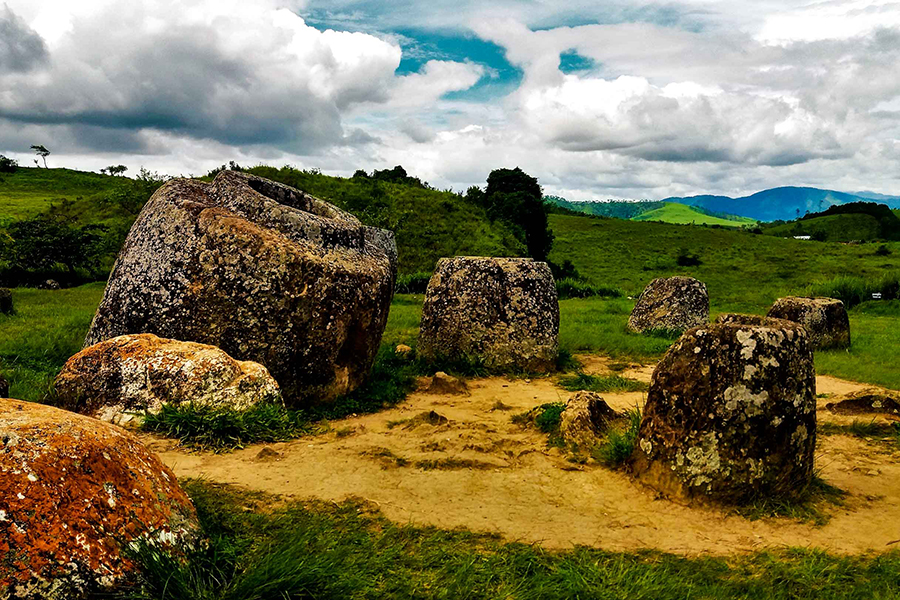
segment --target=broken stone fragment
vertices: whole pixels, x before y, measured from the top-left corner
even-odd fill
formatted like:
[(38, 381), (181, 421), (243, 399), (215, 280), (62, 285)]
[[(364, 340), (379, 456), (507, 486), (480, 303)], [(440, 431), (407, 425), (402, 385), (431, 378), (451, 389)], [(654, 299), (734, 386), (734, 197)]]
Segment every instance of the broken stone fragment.
[(478, 361), (494, 371), (512, 369), (539, 372), (554, 370), (558, 349), (559, 309), (554, 279), (546, 263), (516, 258), (456, 257), (440, 259), (429, 283), (423, 309), (417, 353), (427, 360)]
[(835, 414), (854, 415), (862, 415), (866, 414), (883, 416), (893, 419), (900, 419), (900, 394), (876, 388), (868, 388), (847, 395), (844, 400), (826, 405), (827, 409)]
[(90, 346), (69, 359), (56, 378), (55, 387), (61, 407), (107, 421), (124, 425), (139, 417), (142, 412), (158, 413), (164, 404), (190, 403), (196, 406), (222, 408), (241, 411), (265, 402), (282, 403), (279, 386), (263, 366), (251, 361), (236, 361), (220, 349), (210, 345), (159, 338), (151, 334), (121, 336)]
[(443, 395), (469, 395), (467, 384), (463, 380), (449, 375), (443, 372), (437, 372), (431, 379), (430, 383), (427, 389), (428, 393)]
[(578, 391), (568, 400), (565, 408), (561, 414), (560, 427), (560, 433), (568, 444), (577, 446), (582, 449), (590, 449), (600, 441), (600, 437), (610, 426), (613, 422), (622, 416), (611, 408), (598, 393), (587, 391)]
[(767, 316), (797, 322), (804, 326), (807, 330), (813, 350), (835, 348), (845, 348), (850, 346), (851, 342), (849, 317), (842, 301), (832, 298), (786, 297), (777, 300), (769, 311)]
[(667, 278), (658, 278), (650, 282), (639, 297), (631, 314), (627, 326), (630, 331), (638, 333), (658, 329), (681, 331), (707, 323), (709, 319), (709, 299), (706, 285), (695, 278), (676, 276)]
[(78, 600), (90, 592), (102, 592), (129, 581), (136, 565), (122, 555), (122, 544), (143, 542), (177, 553), (189, 548), (199, 539), (200, 529), (191, 501), (179, 485), (174, 474), (130, 433), (101, 421), (45, 405), (2, 398), (0, 408), (0, 554), (8, 559), (0, 561), (0, 597), (21, 600)]
[(749, 315), (723, 315), (716, 323), (690, 329), (671, 347), (653, 373), (631, 466), (637, 478), (662, 493), (676, 497), (705, 499), (726, 503), (742, 503), (759, 495), (789, 497), (811, 481), (816, 433), (815, 372), (806, 330), (798, 323)]
[(376, 355), (387, 320), (396, 274), (396, 249), (391, 232), (364, 226), (354, 216), (296, 189), (244, 173), (223, 170), (212, 183), (183, 179), (172, 180), (160, 188), (145, 206), (126, 239), (86, 339), (85, 347), (124, 334), (153, 333), (162, 337), (215, 345), (237, 360), (252, 360), (265, 366), (280, 385), (286, 402), (297, 407), (332, 400), (353, 390), (365, 382)]

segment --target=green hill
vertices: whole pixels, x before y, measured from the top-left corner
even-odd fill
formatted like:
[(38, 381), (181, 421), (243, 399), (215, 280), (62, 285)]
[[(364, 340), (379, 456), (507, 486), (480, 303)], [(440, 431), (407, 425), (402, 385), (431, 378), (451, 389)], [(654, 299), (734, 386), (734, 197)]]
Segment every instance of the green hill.
[(855, 241), (900, 240), (900, 219), (896, 213), (884, 205), (871, 202), (858, 202), (834, 206), (823, 212), (810, 214), (796, 220), (785, 222), (776, 222), (762, 227), (765, 234), (783, 237), (808, 235), (817, 240), (842, 242)]
[(708, 214), (695, 207), (673, 202), (665, 202), (662, 207), (633, 217), (632, 220), (639, 221), (654, 221), (678, 224), (717, 225), (725, 227), (739, 227), (757, 223), (753, 219), (742, 217), (725, 218)]
[[(569, 259), (581, 273), (594, 283), (618, 287), (635, 297), (652, 278), (680, 274), (693, 276), (707, 283), (713, 304), (721, 310), (764, 312), (778, 296), (804, 291), (810, 284), (837, 276), (849, 274), (872, 280), (900, 271), (900, 243), (889, 243), (894, 253), (887, 257), (874, 257), (872, 245), (849, 245), (809, 242), (755, 234), (742, 230), (678, 226), (674, 224), (560, 215), (550, 215), (550, 223), (556, 238), (550, 259), (556, 262)], [(696, 256), (701, 264), (693, 266), (679, 266), (677, 257), (685, 252)]]
[[(330, 202), (354, 214), (367, 224), (392, 229), (396, 234), (400, 273), (431, 271), (439, 258), (461, 254), (499, 256), (523, 256), (526, 249), (505, 224), (489, 219), (484, 209), (469, 202), (459, 194), (435, 190), (424, 186), (407, 185), (357, 177), (349, 178), (332, 177), (314, 171), (258, 166), (246, 171), (291, 185)], [(145, 171), (135, 178), (110, 176), (64, 169), (19, 168), (15, 173), (4, 174), (0, 183), (0, 225), (44, 213), (58, 217), (72, 226), (101, 225), (105, 227), (105, 253), (98, 264), (98, 275), (109, 269), (128, 230), (145, 202), (164, 180)]]

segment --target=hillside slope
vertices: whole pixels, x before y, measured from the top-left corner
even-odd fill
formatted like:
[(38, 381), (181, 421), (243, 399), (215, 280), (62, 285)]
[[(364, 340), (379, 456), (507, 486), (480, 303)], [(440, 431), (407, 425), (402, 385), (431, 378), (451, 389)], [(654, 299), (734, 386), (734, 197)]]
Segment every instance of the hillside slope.
[(726, 227), (739, 227), (754, 224), (755, 220), (744, 217), (736, 217), (728, 219), (704, 213), (695, 207), (673, 202), (666, 202), (662, 207), (631, 218), (636, 221), (654, 221), (678, 224), (715, 225)]
[[(745, 197), (735, 198), (724, 196), (699, 196), (680, 198), (673, 197), (663, 200), (669, 202), (677, 202), (693, 206), (698, 206), (708, 210), (748, 217), (760, 221), (789, 220), (800, 217), (807, 213), (820, 212), (831, 206), (855, 202), (870, 201), (874, 199), (847, 193), (815, 188), (787, 186), (765, 190)], [(891, 197), (883, 196), (875, 200), (894, 208), (900, 208), (900, 201)]]
[[(246, 171), (291, 185), (330, 202), (354, 214), (367, 224), (387, 228), (395, 232), (398, 248), (400, 273), (431, 271), (439, 258), (461, 254), (499, 256), (523, 256), (526, 249), (503, 223), (489, 220), (483, 208), (467, 202), (461, 195), (425, 188), (365, 179), (332, 177), (316, 172), (260, 166)], [(14, 174), (4, 174), (0, 186), (0, 223), (31, 217), (46, 211), (74, 225), (99, 224), (107, 227), (109, 234), (109, 255), (102, 260), (102, 267), (108, 269), (137, 213), (162, 180), (148, 181), (61, 169), (19, 168)]]
[[(579, 271), (594, 283), (623, 288), (629, 295), (637, 296), (653, 278), (678, 274), (696, 277), (708, 284), (712, 305), (736, 311), (761, 313), (765, 311), (777, 297), (802, 291), (812, 283), (836, 276), (849, 274), (874, 280), (900, 269), (900, 243), (892, 242), (887, 245), (895, 251), (887, 257), (874, 256), (872, 245), (846, 245), (785, 239), (733, 229), (677, 226), (672, 224), (551, 214), (550, 223), (556, 238), (550, 259), (557, 262), (569, 258)], [(699, 266), (679, 267), (675, 259), (683, 248), (698, 256), (701, 262)]]

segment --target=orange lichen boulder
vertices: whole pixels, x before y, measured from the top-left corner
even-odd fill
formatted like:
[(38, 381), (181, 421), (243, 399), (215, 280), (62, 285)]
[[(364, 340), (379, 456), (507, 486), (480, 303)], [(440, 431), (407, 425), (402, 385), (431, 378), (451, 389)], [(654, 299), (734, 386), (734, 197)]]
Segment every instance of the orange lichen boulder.
[(97, 420), (44, 405), (9, 399), (0, 399), (0, 599), (71, 599), (109, 588), (128, 579), (135, 567), (121, 552), (121, 545), (140, 538), (176, 549), (194, 544), (200, 532), (193, 505), (170, 470), (129, 432)]

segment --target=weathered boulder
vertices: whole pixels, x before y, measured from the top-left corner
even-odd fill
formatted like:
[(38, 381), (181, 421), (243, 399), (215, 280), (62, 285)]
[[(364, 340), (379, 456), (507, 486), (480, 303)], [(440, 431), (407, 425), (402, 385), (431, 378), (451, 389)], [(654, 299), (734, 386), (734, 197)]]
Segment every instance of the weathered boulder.
[(62, 289), (60, 285), (56, 280), (48, 279), (39, 285), (39, 289), (52, 290), (57, 290)]
[(71, 600), (127, 581), (135, 566), (122, 555), (120, 544), (145, 539), (148, 543), (166, 545), (176, 551), (192, 545), (200, 533), (192, 503), (177, 482), (173, 473), (128, 432), (97, 420), (55, 408), (16, 400), (4, 399), (0, 401), (0, 554), (0, 598), (14, 599)]
[(809, 335), (810, 343), (813, 349), (844, 348), (851, 345), (849, 317), (842, 301), (830, 298), (792, 297), (785, 297), (777, 300), (769, 311), (767, 316), (774, 318), (784, 319), (800, 323), (806, 328)]
[(152, 333), (163, 337), (216, 345), (238, 360), (252, 360), (265, 365), (281, 386), (286, 402), (296, 405), (331, 400), (354, 389), (366, 379), (377, 352), (388, 315), (396, 272), (396, 249), (391, 232), (363, 226), (356, 218), (329, 204), (290, 187), (242, 173), (223, 170), (211, 184), (178, 178), (162, 186), (145, 206), (128, 235), (86, 339), (86, 346), (123, 334)]
[(0, 288), (0, 313), (8, 315), (15, 313), (12, 295), (12, 291), (8, 288)]
[(424, 302), (417, 353), (427, 360), (482, 361), (488, 368), (499, 370), (512, 368), (538, 372), (554, 369), (558, 351), (559, 309), (554, 279), (546, 263), (518, 258), (453, 257), (440, 259), (429, 283)]
[(156, 413), (166, 404), (192, 403), (199, 406), (208, 406), (243, 410), (263, 402), (282, 402), (278, 385), (263, 365), (250, 361), (236, 361), (219, 348), (204, 344), (165, 339), (149, 334), (121, 336), (90, 346), (69, 359), (56, 378), (55, 388), (60, 406), (69, 410), (119, 424), (125, 424), (135, 418), (135, 414), (145, 411)]
[(567, 444), (575, 445), (582, 449), (589, 449), (599, 442), (599, 438), (615, 420), (619, 419), (621, 415), (612, 409), (600, 395), (594, 392), (586, 391), (578, 391), (568, 400), (565, 408), (561, 414), (559, 430), (561, 435)]
[(629, 319), (627, 327), (631, 332), (642, 333), (649, 330), (662, 329), (681, 331), (707, 323), (709, 319), (709, 299), (706, 285), (698, 280), (688, 277), (676, 276), (665, 278), (657, 278), (650, 282), (639, 297)]
[(706, 499), (726, 503), (740, 503), (758, 495), (788, 497), (811, 481), (816, 434), (816, 400), (814, 363), (805, 328), (794, 322), (747, 315), (725, 315), (716, 323), (690, 329), (671, 347), (653, 373), (632, 463), (636, 477), (663, 493), (677, 497)]

